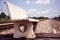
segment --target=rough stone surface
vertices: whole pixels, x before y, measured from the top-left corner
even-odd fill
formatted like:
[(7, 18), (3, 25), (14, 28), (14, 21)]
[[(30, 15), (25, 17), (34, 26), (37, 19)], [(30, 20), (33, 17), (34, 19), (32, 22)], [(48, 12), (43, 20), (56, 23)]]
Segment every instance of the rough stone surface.
[(52, 33), (52, 27), (50, 23), (50, 20), (46, 20), (42, 21), (39, 21), (39, 24), (38, 22), (37, 27), (35, 33)]

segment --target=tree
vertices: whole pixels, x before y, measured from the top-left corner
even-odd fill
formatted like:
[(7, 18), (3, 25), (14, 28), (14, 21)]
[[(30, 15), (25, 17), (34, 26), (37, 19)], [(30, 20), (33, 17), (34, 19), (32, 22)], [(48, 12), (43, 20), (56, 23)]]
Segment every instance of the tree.
[(40, 16), (41, 17), (36, 17), (39, 19), (44, 19), (44, 17)]
[(1, 19), (1, 15), (0, 13), (0, 17)]
[(59, 14), (59, 18), (60, 20), (60, 16)]
[(50, 19), (47, 17), (45, 17), (45, 19)]
[(8, 19), (10, 19), (10, 16), (7, 16)]
[(3, 12), (0, 14), (1, 18), (5, 18), (6, 16), (4, 12)]

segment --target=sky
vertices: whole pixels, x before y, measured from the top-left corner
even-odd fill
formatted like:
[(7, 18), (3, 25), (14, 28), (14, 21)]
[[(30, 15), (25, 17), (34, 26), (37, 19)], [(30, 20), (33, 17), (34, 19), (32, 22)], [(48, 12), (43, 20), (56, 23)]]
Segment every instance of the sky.
[[(6, 0), (10, 2), (10, 3), (14, 3), (13, 4), (23, 8), (27, 13), (29, 17), (38, 17), (42, 16), (51, 18), (52, 17), (60, 15), (60, 0)], [(5, 4), (4, 5), (4, 0), (0, 0), (0, 14), (2, 11), (5, 12), (6, 15), (9, 15), (8, 11)]]

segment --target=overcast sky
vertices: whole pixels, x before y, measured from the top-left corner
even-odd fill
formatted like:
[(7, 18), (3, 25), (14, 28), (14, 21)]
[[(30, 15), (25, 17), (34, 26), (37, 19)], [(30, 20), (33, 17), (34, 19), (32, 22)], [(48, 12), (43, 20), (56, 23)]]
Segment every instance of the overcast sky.
[[(28, 16), (33, 17), (33, 16), (36, 17), (40, 16), (49, 17), (51, 18), (52, 17), (60, 15), (60, 0), (6, 0), (10, 2), (10, 3), (14, 3), (12, 4), (19, 6), (23, 8), (27, 11)], [(9, 14), (5, 5), (3, 2), (3, 0), (0, 0), (0, 12), (3, 11), (6, 13), (7, 16)]]

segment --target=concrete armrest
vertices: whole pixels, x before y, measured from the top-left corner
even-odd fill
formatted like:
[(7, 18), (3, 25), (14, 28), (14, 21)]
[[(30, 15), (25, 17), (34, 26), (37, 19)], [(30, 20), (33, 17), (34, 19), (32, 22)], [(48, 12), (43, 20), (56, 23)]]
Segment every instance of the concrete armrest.
[(34, 22), (39, 22), (39, 20), (30, 18), (28, 18), (29, 21)]
[(39, 20), (30, 18), (26, 18), (26, 19), (15, 20), (11, 20), (15, 22), (16, 21), (26, 21), (35, 22), (39, 22)]

